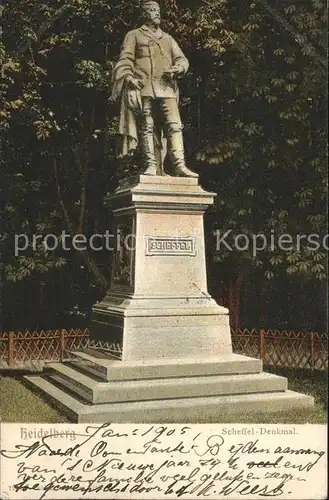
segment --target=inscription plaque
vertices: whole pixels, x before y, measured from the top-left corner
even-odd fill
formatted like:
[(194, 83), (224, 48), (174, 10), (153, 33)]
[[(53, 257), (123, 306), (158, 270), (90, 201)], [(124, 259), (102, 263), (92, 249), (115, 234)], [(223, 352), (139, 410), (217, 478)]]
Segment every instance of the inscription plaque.
[(146, 237), (146, 255), (149, 256), (165, 255), (190, 256), (196, 256), (196, 249), (195, 238), (189, 237)]

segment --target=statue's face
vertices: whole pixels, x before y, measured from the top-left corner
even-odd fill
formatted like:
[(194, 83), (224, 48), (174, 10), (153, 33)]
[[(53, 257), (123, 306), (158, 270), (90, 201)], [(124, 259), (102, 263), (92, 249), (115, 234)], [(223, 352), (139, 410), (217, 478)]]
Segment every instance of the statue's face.
[(148, 22), (152, 23), (156, 25), (160, 25), (161, 21), (161, 16), (160, 5), (155, 2), (151, 2), (153, 3), (146, 4), (143, 10), (144, 18), (146, 22)]

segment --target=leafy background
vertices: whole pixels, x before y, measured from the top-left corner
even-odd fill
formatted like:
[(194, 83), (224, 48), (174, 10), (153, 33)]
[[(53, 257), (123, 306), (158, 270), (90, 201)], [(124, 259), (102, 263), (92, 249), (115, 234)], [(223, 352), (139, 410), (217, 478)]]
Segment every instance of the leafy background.
[[(306, 247), (288, 252), (264, 250), (254, 257), (251, 252), (216, 252), (213, 231), (252, 234), (319, 234), (322, 238), (327, 234), (326, 111), (326, 3), (322, 0), (251, 0), (163, 0), (163, 28), (174, 36), (190, 60), (191, 68), (183, 83), (181, 104), (188, 163), (200, 176), (202, 186), (218, 194), (215, 206), (206, 216), (208, 269), (210, 290), (219, 303), (230, 306), (232, 326), (325, 330), (326, 326), (326, 254), (324, 250), (311, 250)], [(117, 162), (115, 152), (118, 108), (110, 99), (112, 69), (117, 59), (125, 32), (139, 24), (139, 5), (129, 0), (9, 0), (1, 5), (3, 33), (0, 47), (2, 63), (0, 126), (1, 133), (2, 213), (1, 247), (2, 251), (2, 329), (51, 328), (86, 325), (93, 303), (102, 297), (109, 281), (110, 255), (106, 252), (45, 251), (40, 239), (36, 253), (30, 248), (16, 257), (14, 253), (14, 235), (24, 233), (32, 239), (33, 234), (60, 234), (64, 230), (73, 235), (103, 233), (109, 228), (110, 217), (103, 205), (104, 196), (114, 191), (119, 179), (138, 170), (138, 160)]]

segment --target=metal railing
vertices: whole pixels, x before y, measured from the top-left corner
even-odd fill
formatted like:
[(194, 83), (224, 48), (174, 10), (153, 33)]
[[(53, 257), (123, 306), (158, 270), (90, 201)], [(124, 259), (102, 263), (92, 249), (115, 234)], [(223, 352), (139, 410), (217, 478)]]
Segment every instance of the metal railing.
[[(232, 339), (233, 351), (254, 358), (259, 358), (266, 365), (317, 370), (328, 370), (328, 334), (322, 334), (314, 332), (300, 332), (273, 330), (265, 331), (264, 329), (258, 330), (232, 330)], [(112, 346), (106, 343), (91, 341), (89, 329), (60, 329), (62, 330), (14, 332), (0, 333), (0, 369), (42, 369), (45, 363), (52, 361), (63, 361), (70, 358), (69, 351), (87, 347), (95, 349), (111, 350)], [(120, 359), (120, 346), (115, 345), (114, 353), (116, 358)]]

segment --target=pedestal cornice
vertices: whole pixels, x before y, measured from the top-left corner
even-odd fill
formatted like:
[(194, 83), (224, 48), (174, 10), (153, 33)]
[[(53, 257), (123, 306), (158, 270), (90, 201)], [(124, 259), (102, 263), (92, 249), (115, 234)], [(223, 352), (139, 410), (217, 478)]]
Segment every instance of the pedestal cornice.
[(206, 192), (198, 183), (198, 179), (188, 178), (160, 177), (154, 177), (141, 175), (121, 181), (117, 191), (105, 198), (105, 204), (112, 209), (114, 214), (127, 213), (133, 209), (140, 210), (171, 211), (198, 212), (202, 213), (206, 211), (209, 206), (213, 205), (216, 193)]

